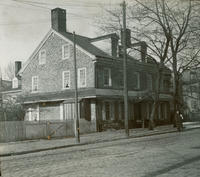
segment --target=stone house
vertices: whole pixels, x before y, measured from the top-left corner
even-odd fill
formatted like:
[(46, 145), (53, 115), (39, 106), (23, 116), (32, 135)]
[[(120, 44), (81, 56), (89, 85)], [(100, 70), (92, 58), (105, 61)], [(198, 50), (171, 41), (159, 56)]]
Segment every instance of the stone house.
[[(25, 120), (70, 120), (74, 118), (74, 66), (73, 62), (74, 58), (73, 47), (73, 34), (66, 30), (66, 11), (59, 8), (51, 10), (51, 15), (52, 27), (22, 68), (19, 73), (22, 83), (22, 103), (26, 109), (26, 113)], [(97, 39), (101, 39), (101, 37), (95, 39), (79, 35), (75, 35), (76, 40), (77, 66), (77, 76), (79, 108), (79, 112), (80, 118), (95, 123), (98, 127), (98, 122), (103, 121), (124, 122), (123, 91), (123, 73), (122, 71), (123, 61), (117, 51), (118, 45), (118, 38), (116, 34), (110, 35), (111, 43), (111, 55), (95, 46), (93, 42)], [(130, 113), (129, 118), (132, 126), (136, 122), (143, 120), (148, 120), (151, 111), (152, 103), (151, 95), (155, 88), (156, 73), (155, 64), (149, 62), (145, 60), (140, 61), (128, 56), (128, 75), (129, 105)], [(170, 122), (170, 102), (172, 98), (169, 90), (171, 74), (170, 70), (166, 68), (163, 73), (163, 86), (160, 95), (160, 106), (158, 110), (157, 117), (158, 122)]]

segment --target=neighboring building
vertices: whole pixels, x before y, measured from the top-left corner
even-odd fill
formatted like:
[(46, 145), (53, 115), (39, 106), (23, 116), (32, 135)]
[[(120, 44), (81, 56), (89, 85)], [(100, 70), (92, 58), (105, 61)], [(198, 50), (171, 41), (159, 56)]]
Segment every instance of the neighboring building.
[(24, 117), (22, 112), (23, 112), (21, 105), (19, 103), (18, 99), (20, 98), (21, 94), (21, 79), (17, 74), (21, 68), (21, 63), (20, 61), (16, 61), (15, 64), (15, 76), (12, 81), (6, 81), (1, 79), (0, 92), (0, 100), (1, 108), (0, 110), (1, 118), (0, 120), (23, 120)]
[(185, 115), (191, 120), (200, 120), (200, 78), (200, 68), (199, 68), (192, 70), (188, 70), (183, 73), (182, 81), (183, 83), (183, 97), (185, 105)]
[(2, 100), (2, 103), (10, 102), (10, 101), (15, 103), (17, 100), (17, 99), (21, 94), (21, 78), (18, 74), (18, 73), (21, 68), (21, 61), (15, 61), (15, 76), (12, 81), (6, 81), (2, 80), (1, 83), (2, 81), (2, 87), (0, 87), (0, 91)]
[[(51, 11), (52, 24), (52, 28), (47, 34), (28, 60), (19, 73), (22, 80), (22, 103), (26, 109), (26, 113), (25, 120), (69, 120), (74, 118), (74, 91), (73, 34), (66, 31), (66, 13), (64, 9), (56, 8)], [(90, 38), (78, 35), (75, 35), (77, 48), (77, 75), (80, 119), (84, 119), (88, 121), (92, 121), (98, 124), (101, 120), (114, 121), (119, 121), (123, 122), (124, 118), (123, 93), (123, 59), (117, 54), (118, 42), (118, 38), (116, 34), (111, 34), (111, 55), (101, 50), (92, 43), (100, 38)], [(155, 89), (156, 67), (155, 65), (144, 60), (141, 62), (129, 56), (128, 61), (128, 73), (129, 104), (130, 114), (129, 118), (131, 125), (138, 120), (148, 120), (152, 105), (152, 93)], [(162, 90), (160, 96), (160, 106), (158, 110), (157, 119), (158, 122), (170, 122), (170, 102), (172, 98), (169, 90), (170, 86), (171, 73), (169, 69), (165, 69), (164, 73)]]

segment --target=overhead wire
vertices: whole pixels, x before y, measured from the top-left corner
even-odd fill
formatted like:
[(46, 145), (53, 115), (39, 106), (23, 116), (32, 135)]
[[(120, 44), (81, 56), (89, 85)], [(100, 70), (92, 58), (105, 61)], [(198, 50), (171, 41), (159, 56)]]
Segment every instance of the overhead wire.
[(24, 2), (27, 3), (31, 3), (43, 5), (59, 5), (66, 6), (64, 5), (71, 6), (80, 6), (84, 7), (82, 6), (91, 7), (100, 7), (100, 5), (111, 5), (115, 6), (116, 4), (118, 7), (119, 3), (104, 3), (100, 2), (84, 1), (85, 2), (79, 1), (75, 1), (71, 2), (73, 1), (70, 2), (70, 1), (62, 3), (51, 3), (43, 2), (33, 1), (29, 0), (31, 1), (25, 0), (12, 0), (14, 1), (24, 3)]
[[(52, 9), (45, 6), (42, 5), (58, 5), (69, 6), (69, 4), (67, 4), (72, 2), (58, 3), (49, 3), (39, 2), (23, 0), (12, 0), (12, 1), (26, 5), (32, 6), (37, 8), (41, 8), (49, 11), (50, 10)], [(4, 26), (19, 25), (28, 25), (40, 23), (50, 23), (50, 19), (44, 19), (40, 20), (29, 22), (12, 23), (0, 23), (0, 26)], [(71, 15), (73, 19), (74, 18), (79, 18), (77, 19), (82, 18), (87, 19), (91, 20), (89, 19), (94, 19), (94, 15), (97, 15), (95, 14), (87, 14), (90, 16), (76, 14), (74, 13), (67, 12), (67, 15)], [(12, 7), (20, 8), (19, 6), (15, 6), (8, 4), (4, 4), (0, 3), (0, 5)], [(98, 3), (92, 3), (94, 8), (95, 7), (100, 7)], [(76, 1), (74, 2), (81, 4), (79, 3), (83, 3), (84, 2)], [(76, 5), (77, 4), (72, 5), (71, 3), (71, 6), (75, 7)], [(95, 5), (93, 4), (97, 4)], [(38, 5), (39, 4), (41, 5)], [(98, 6), (97, 5), (98, 4)]]

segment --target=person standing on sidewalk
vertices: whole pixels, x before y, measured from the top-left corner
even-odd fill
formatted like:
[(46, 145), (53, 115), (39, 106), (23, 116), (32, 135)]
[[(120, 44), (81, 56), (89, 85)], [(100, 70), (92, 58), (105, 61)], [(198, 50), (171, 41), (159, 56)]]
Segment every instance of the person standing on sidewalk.
[(182, 114), (178, 111), (176, 113), (176, 123), (177, 129), (179, 132), (183, 130), (183, 128), (182, 121), (183, 123), (183, 118)]

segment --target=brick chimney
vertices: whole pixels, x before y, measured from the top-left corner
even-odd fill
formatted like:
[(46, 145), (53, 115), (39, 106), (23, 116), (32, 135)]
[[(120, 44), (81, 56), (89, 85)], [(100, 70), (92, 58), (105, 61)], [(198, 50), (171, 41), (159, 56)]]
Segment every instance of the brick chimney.
[(66, 10), (64, 9), (58, 8), (54, 8), (56, 9), (52, 9), (51, 12), (51, 25), (52, 29), (53, 29), (59, 32), (66, 32)]

